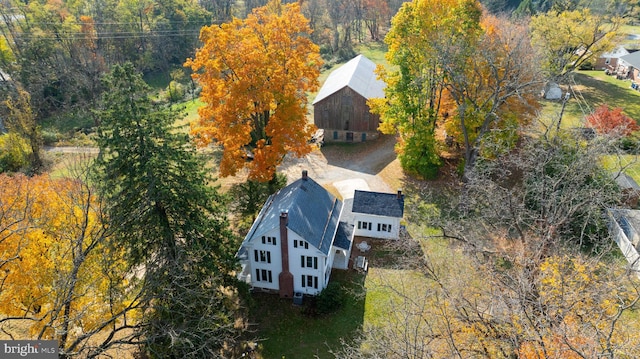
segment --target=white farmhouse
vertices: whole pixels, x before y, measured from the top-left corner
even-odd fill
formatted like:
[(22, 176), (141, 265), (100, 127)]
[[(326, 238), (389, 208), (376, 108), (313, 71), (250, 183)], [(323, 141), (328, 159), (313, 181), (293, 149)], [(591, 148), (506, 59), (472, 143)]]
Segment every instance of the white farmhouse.
[[(344, 203), (335, 197), (307, 175), (307, 171), (303, 171), (301, 178), (288, 185), (269, 197), (242, 243), (237, 255), (242, 267), (239, 279), (248, 283), (255, 289), (276, 292), (283, 298), (293, 298), (294, 294), (299, 295), (317, 295), (327, 286), (332, 268), (349, 269), (352, 246), (356, 235), (360, 236), (387, 239), (397, 239), (404, 206), (404, 197), (400, 191), (396, 194), (361, 191), (356, 191), (353, 199), (345, 200), (349, 208), (344, 208)], [(353, 201), (353, 212), (350, 210)]]
[(335, 255), (346, 256), (350, 251), (350, 242), (346, 244), (347, 248), (336, 247), (334, 242), (339, 226), (339, 220), (344, 204), (307, 176), (307, 172), (303, 171), (302, 177), (269, 197), (244, 240), (238, 253), (243, 269), (241, 277), (255, 288), (276, 291), (283, 297), (292, 299), (294, 292), (310, 295), (318, 294), (328, 283)]

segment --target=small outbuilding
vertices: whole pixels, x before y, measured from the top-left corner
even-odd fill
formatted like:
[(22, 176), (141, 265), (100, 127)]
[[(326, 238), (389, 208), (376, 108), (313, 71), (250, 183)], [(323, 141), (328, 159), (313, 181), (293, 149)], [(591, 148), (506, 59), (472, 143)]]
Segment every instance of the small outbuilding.
[(314, 123), (320, 129), (324, 129), (324, 141), (363, 142), (370, 139), (376, 139), (379, 135), (378, 129), (380, 120), (379, 116), (371, 113), (367, 101), (374, 98), (384, 98), (385, 83), (377, 78), (375, 71), (377, 65), (363, 55), (359, 55), (332, 72), (326, 80), (313, 102), (314, 110)]
[(354, 194), (352, 209), (354, 220), (354, 235), (359, 236), (384, 239), (399, 239), (400, 222), (403, 217), (404, 209), (404, 196), (400, 190), (396, 194), (365, 191), (356, 190)]

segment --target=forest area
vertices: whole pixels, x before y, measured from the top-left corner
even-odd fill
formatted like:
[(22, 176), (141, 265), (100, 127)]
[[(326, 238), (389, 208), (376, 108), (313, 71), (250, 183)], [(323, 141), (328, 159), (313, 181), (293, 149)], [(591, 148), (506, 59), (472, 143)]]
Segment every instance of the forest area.
[[(624, 112), (625, 103), (587, 103), (593, 110), (583, 119), (593, 138), (568, 125), (565, 110), (569, 98), (549, 104), (540, 98), (540, 89), (554, 81), (578, 103), (576, 73), (621, 42), (622, 28), (640, 21), (640, 5), (634, 1), (442, 0), (209, 0), (0, 0), (0, 329), (3, 339), (56, 339), (61, 358), (127, 357), (144, 358), (336, 357), (343, 358), (629, 358), (640, 356), (639, 316), (640, 281), (611, 239), (608, 208), (636, 209), (638, 201), (621, 190), (602, 161), (617, 162), (617, 176), (640, 154), (637, 121)], [(393, 180), (408, 197), (405, 219), (411, 238), (381, 249), (384, 266), (372, 267), (366, 276), (336, 276), (344, 288), (319, 297), (314, 308), (293, 319), (302, 338), (307, 328), (352, 318), (353, 331), (314, 347), (278, 347), (281, 337), (267, 338), (254, 321), (259, 302), (236, 277), (238, 246), (267, 197), (287, 183), (278, 169), (286, 156), (302, 158), (315, 149), (308, 141), (315, 129), (307, 120), (308, 94), (318, 91), (321, 73), (356, 56), (356, 47), (372, 43), (385, 49), (385, 62), (376, 72), (386, 84), (385, 99), (370, 100), (371, 111), (381, 117), (379, 132), (396, 137), (399, 174)], [(45, 147), (61, 144), (81, 145), (93, 151), (54, 177)], [(246, 180), (223, 192), (211, 175), (211, 166), (222, 177), (246, 174)], [(183, 107), (198, 104), (198, 117), (188, 130), (175, 124), (184, 122)]]

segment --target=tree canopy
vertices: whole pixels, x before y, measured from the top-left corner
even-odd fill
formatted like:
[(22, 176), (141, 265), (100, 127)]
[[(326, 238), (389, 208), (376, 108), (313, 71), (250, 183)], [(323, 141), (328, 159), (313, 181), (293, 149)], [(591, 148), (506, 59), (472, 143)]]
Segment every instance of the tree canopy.
[(223, 350), (233, 343), (237, 329), (235, 319), (236, 302), (228, 297), (234, 295), (235, 241), (226, 219), (226, 211), (221, 197), (210, 183), (203, 160), (195, 151), (187, 135), (172, 127), (177, 115), (164, 108), (154, 108), (148, 96), (148, 87), (131, 64), (115, 67), (105, 79), (105, 86), (112, 90), (104, 95), (99, 134), (100, 155), (97, 163), (100, 169), (99, 183), (108, 205), (109, 224), (114, 228), (114, 239), (125, 249), (128, 262), (135, 268), (142, 268), (144, 280), (143, 299), (147, 309), (135, 331), (142, 339), (142, 350), (153, 357), (169, 357), (194, 358), (220, 356)]
[(543, 67), (547, 72), (547, 78), (555, 81), (562, 82), (564, 77), (571, 73), (585, 63), (596, 58), (601, 54), (613, 47), (613, 41), (620, 23), (620, 19), (616, 17), (611, 17), (595, 14), (590, 10), (585, 8), (577, 10), (557, 11), (551, 11), (537, 15), (531, 18), (531, 30), (532, 42), (541, 54)]
[(19, 174), (11, 176), (0, 174), (0, 266), (0, 305), (4, 332), (17, 338), (23, 337), (22, 329), (26, 328), (31, 338), (57, 340), (61, 355), (69, 356), (95, 357), (113, 346), (130, 341), (130, 324), (124, 318), (133, 319), (140, 314), (137, 279), (130, 276), (129, 266), (124, 259), (123, 247), (109, 245), (110, 232), (105, 222), (99, 197), (85, 182), (87, 178), (85, 172), (82, 177), (66, 179), (52, 179), (46, 175), (29, 177)]
[(387, 59), (395, 68), (389, 71), (379, 67), (380, 76), (387, 82), (386, 99), (371, 100), (372, 110), (381, 115), (381, 131), (387, 133), (399, 133), (399, 158), (404, 169), (428, 177), (434, 176), (441, 162), (440, 154), (447, 137), (464, 146), (465, 172), (472, 167), (480, 154), (493, 155), (498, 151), (511, 148), (516, 142), (518, 125), (531, 119), (538, 107), (535, 95), (541, 80), (535, 66), (535, 57), (529, 42), (527, 27), (523, 24), (483, 14), (477, 1), (458, 1), (440, 2), (428, 0), (419, 0), (405, 3), (393, 20), (391, 29), (385, 40), (389, 45)]
[(201, 32), (202, 47), (198, 50), (195, 57), (186, 62), (194, 72), (194, 77), (202, 86), (201, 99), (207, 104), (199, 109), (200, 120), (191, 130), (201, 146), (215, 141), (223, 147), (223, 156), (220, 165), (221, 176), (235, 175), (241, 168), (248, 167), (250, 179), (267, 181), (272, 178), (278, 165), (287, 153), (302, 156), (312, 151), (308, 141), (313, 132), (313, 126), (307, 122), (307, 91), (317, 90), (319, 71), (322, 64), (318, 47), (308, 38), (311, 31), (307, 19), (301, 14), (299, 3), (283, 4), (278, 0), (274, 0), (265, 6), (254, 10), (245, 20), (235, 19), (231, 22), (216, 26), (204, 27)]

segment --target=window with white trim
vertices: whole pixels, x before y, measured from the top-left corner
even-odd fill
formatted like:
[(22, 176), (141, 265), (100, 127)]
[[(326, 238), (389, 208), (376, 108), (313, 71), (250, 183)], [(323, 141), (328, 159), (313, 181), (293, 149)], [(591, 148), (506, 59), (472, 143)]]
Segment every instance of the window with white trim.
[(262, 250), (254, 250), (254, 258), (255, 262), (271, 263), (271, 260), (270, 251)]
[(267, 282), (272, 283), (273, 279), (272, 276), (272, 272), (271, 270), (261, 269), (256, 269), (256, 281), (261, 282)]
[(302, 255), (301, 258), (301, 267), (304, 268), (309, 268), (318, 269), (318, 257), (306, 256)]
[(358, 229), (360, 229), (371, 230), (372, 226), (372, 222), (358, 221)]
[(263, 236), (262, 237), (262, 244), (269, 244), (276, 245), (276, 239), (275, 237)]
[(303, 240), (294, 240), (294, 248), (303, 247), (304, 249), (308, 249), (309, 247), (309, 243)]
[(318, 277), (316, 276), (306, 275), (302, 275), (301, 277), (301, 281), (302, 287), (307, 287), (311, 288), (318, 289)]

